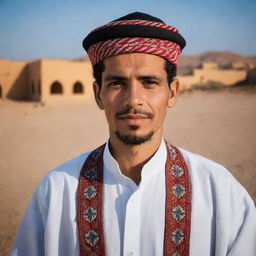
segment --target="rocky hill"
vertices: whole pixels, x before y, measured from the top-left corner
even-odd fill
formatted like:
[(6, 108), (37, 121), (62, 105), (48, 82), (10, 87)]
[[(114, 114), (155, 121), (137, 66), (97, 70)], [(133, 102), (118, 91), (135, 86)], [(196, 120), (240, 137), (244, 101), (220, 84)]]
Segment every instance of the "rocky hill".
[[(193, 69), (201, 67), (203, 62), (213, 62), (217, 63), (220, 68), (229, 68), (235, 63), (241, 63), (245, 65), (254, 64), (256, 67), (256, 56), (246, 56), (237, 54), (232, 52), (224, 51), (208, 51), (210, 52), (203, 53), (199, 55), (184, 55), (180, 56), (178, 73), (184, 75), (192, 73)], [(87, 61), (89, 60), (87, 56), (75, 59), (75, 61)]]
[(203, 62), (213, 62), (217, 63), (220, 68), (229, 68), (235, 63), (240, 63), (245, 65), (249, 65), (252, 64), (256, 65), (256, 56), (249, 56), (239, 55), (235, 53), (226, 51), (211, 51), (209, 52), (203, 53), (199, 55), (183, 55), (180, 57), (179, 68), (179, 74), (187, 74), (191, 73), (194, 68), (200, 68)]

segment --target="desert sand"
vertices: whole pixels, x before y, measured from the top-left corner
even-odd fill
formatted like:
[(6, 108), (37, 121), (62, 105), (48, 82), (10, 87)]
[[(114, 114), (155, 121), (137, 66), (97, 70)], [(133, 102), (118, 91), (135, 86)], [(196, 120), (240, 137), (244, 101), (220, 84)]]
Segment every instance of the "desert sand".
[[(11, 247), (24, 212), (32, 193), (43, 176), (51, 169), (83, 152), (90, 150), (105, 142), (108, 137), (108, 131), (104, 113), (98, 109), (93, 101), (84, 102), (80, 100), (67, 102), (61, 101), (48, 102), (44, 105), (37, 103), (0, 100), (0, 169), (1, 173), (0, 186), (0, 201), (1, 205), (0, 212), (0, 255), (7, 255)], [(165, 126), (165, 138), (172, 144), (202, 155), (220, 163), (229, 169), (240, 182), (249, 192), (252, 197), (256, 202), (256, 141), (255, 137), (256, 125), (256, 90), (228, 89), (216, 92), (195, 92), (181, 94), (175, 107), (167, 112)]]

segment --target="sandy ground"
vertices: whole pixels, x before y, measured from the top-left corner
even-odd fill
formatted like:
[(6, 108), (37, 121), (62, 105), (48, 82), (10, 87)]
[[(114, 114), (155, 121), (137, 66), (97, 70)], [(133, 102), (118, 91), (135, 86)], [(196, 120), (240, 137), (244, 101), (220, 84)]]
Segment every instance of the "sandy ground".
[[(107, 138), (108, 133), (104, 113), (98, 110), (94, 103), (78, 101), (74, 102), (50, 102), (43, 106), (37, 103), (32, 103), (0, 101), (0, 170), (1, 174), (0, 185), (0, 255), (7, 255), (13, 242), (15, 234), (25, 209), (33, 191), (43, 175), (51, 169), (85, 151), (90, 150), (104, 142)], [(226, 166), (248, 190), (256, 202), (256, 141), (255, 137), (256, 125), (256, 92), (251, 90), (225, 90), (217, 92), (199, 92), (187, 93), (180, 95), (177, 105), (167, 113), (165, 125), (165, 136), (168, 141), (176, 145), (214, 160)]]

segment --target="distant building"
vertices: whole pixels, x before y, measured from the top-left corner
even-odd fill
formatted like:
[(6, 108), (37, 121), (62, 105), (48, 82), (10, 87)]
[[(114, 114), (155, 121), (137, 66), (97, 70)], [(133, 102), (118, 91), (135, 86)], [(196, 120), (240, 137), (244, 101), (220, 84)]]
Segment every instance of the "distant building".
[[(64, 100), (81, 98), (83, 99), (92, 98), (93, 94), (92, 84), (93, 84), (92, 70), (89, 60), (80, 61), (49, 59), (41, 59), (33, 61), (12, 61), (4, 59), (0, 59), (0, 99), (7, 98), (17, 100), (23, 100), (44, 101), (64, 99)], [(220, 70), (215, 62), (204, 62), (201, 69), (194, 69), (193, 74), (186, 76), (179, 76), (181, 83), (181, 90), (188, 89), (194, 84), (205, 84), (209, 81), (216, 81), (228, 86), (236, 83), (245, 80), (247, 76), (247, 70), (238, 68)], [(235, 67), (241, 67), (241, 65), (236, 64)]]
[(203, 70), (218, 70), (219, 68), (218, 69), (218, 64), (214, 62), (203, 62), (202, 67)]
[(68, 60), (42, 59), (34, 61), (12, 61), (4, 59), (0, 59), (0, 97), (18, 100), (27, 100), (44, 101), (62, 99), (92, 98), (92, 86), (93, 80), (91, 72), (91, 65), (89, 61), (85, 61), (81, 62)]
[(209, 81), (214, 81), (222, 83), (223, 85), (230, 86), (234, 84), (242, 81), (246, 79), (247, 75), (247, 70), (243, 69), (244, 70), (228, 69), (219, 69), (217, 63), (207, 62), (203, 63), (203, 64), (201, 69), (194, 69), (193, 74), (188, 76), (179, 76), (178, 78), (180, 79), (181, 85), (181, 90), (189, 89), (194, 84), (205, 84)]
[(235, 69), (239, 70), (248, 69), (249, 67), (249, 65), (245, 63), (241, 62), (235, 62), (232, 64), (232, 68)]

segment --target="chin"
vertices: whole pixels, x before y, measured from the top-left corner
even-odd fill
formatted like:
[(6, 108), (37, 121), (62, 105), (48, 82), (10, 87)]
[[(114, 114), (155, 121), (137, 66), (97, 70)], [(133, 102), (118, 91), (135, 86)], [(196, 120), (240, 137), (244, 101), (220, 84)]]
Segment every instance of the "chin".
[[(138, 133), (131, 132), (127, 134), (128, 133), (123, 133), (118, 130), (116, 130), (115, 133), (116, 137), (122, 142), (126, 145), (140, 145), (148, 142), (151, 141), (154, 134), (154, 132), (152, 131), (148, 133), (143, 135), (139, 135)], [(135, 130), (137, 130), (136, 128)]]

